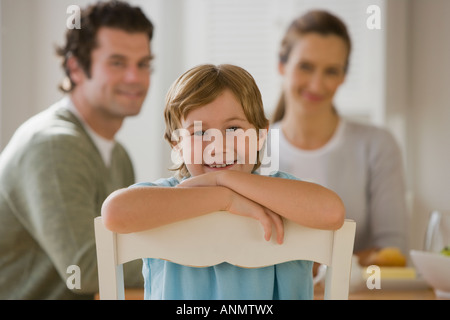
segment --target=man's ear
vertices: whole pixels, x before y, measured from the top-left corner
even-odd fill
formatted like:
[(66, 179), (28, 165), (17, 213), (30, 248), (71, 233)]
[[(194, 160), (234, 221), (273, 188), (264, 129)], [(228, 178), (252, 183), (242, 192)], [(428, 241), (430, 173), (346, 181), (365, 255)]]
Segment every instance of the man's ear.
[(79, 64), (78, 60), (74, 56), (70, 56), (67, 60), (66, 62), (66, 66), (69, 72), (71, 80), (76, 84), (78, 84), (83, 81), (86, 77), (86, 75), (84, 71)]
[(278, 71), (280, 75), (284, 75), (285, 71), (285, 64), (282, 62), (278, 62)]

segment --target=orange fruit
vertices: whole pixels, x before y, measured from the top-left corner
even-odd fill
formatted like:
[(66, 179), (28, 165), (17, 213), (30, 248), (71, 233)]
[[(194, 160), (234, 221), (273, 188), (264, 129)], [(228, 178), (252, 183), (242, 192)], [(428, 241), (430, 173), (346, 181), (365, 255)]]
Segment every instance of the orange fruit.
[(397, 247), (387, 247), (378, 251), (374, 259), (374, 264), (378, 265), (379, 266), (394, 266), (401, 267), (406, 266), (406, 258)]

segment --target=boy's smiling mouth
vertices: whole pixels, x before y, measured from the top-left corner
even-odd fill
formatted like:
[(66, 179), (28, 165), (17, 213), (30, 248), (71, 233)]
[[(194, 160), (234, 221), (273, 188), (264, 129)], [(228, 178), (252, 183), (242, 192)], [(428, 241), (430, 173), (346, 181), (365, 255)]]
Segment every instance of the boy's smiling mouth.
[(205, 163), (204, 166), (205, 166), (212, 169), (222, 169), (227, 168), (232, 166), (237, 162), (235, 161), (234, 161), (230, 163), (215, 163), (209, 164)]

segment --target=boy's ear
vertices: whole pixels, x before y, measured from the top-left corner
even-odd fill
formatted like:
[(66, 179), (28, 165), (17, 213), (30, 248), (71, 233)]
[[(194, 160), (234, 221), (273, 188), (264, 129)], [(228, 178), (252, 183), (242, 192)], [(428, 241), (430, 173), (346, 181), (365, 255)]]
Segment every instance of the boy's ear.
[(175, 142), (171, 142), (171, 158), (173, 163), (179, 165), (183, 163), (184, 163), (183, 158), (183, 154), (182, 150), (181, 143), (180, 143), (173, 141)]
[(262, 151), (261, 150), (265, 143), (266, 142), (269, 128), (269, 126), (268, 125), (265, 129), (261, 129), (259, 130), (258, 145), (258, 151)]
[(181, 156), (182, 154), (182, 148), (180, 143), (176, 141), (172, 141), (171, 143), (171, 147), (173, 151), (178, 152)]

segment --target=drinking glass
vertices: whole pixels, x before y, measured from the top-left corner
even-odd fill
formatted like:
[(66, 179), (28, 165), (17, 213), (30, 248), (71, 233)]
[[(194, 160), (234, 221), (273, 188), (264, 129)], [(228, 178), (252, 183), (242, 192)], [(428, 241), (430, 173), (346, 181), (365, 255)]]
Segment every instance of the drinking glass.
[(445, 247), (450, 246), (450, 214), (443, 213), (439, 211), (433, 211), (430, 215), (426, 232), (424, 246), (424, 250), (439, 253)]

